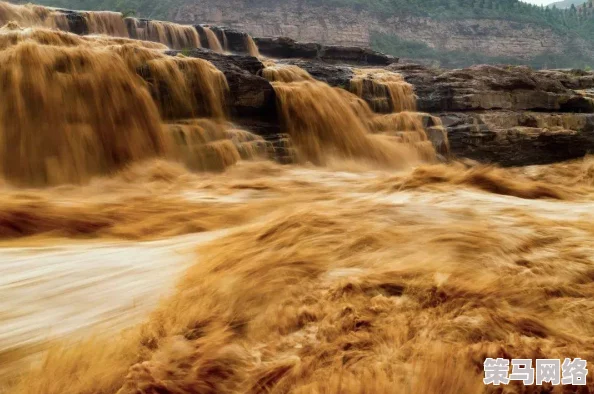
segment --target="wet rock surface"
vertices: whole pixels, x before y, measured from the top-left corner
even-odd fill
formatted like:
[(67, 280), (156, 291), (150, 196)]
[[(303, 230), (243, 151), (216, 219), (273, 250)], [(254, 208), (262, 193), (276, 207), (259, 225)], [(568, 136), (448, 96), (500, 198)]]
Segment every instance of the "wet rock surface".
[[(246, 44), (246, 40), (248, 39), (248, 34), (244, 32), (239, 30), (226, 27), (210, 26), (213, 31), (218, 37), (221, 42), (227, 42), (227, 50), (232, 52), (243, 53), (248, 53), (249, 50)], [(223, 32), (225, 37), (223, 37)]]
[(321, 52), (319, 54), (320, 59), (328, 62), (360, 64), (377, 65), (387, 65), (398, 62), (398, 59), (388, 55), (367, 48), (357, 47), (333, 46), (322, 46)]
[(458, 70), (444, 70), (409, 64), (394, 64), (387, 69), (401, 73), (409, 83), (413, 84), (418, 98), (418, 110), (440, 114), (447, 131), (452, 155), (470, 158), (481, 162), (498, 164), (504, 166), (516, 166), (549, 163), (578, 158), (594, 150), (594, 103), (591, 89), (594, 84), (594, 73), (578, 70), (548, 70), (536, 71), (526, 67), (505, 66), (499, 67), (482, 65)]
[[(401, 74), (415, 89), (419, 111), (441, 116), (448, 135), (453, 155), (505, 166), (541, 164), (580, 157), (594, 150), (594, 73), (581, 70), (535, 70), (520, 66), (495, 66), (479, 65), (463, 69), (447, 70), (416, 64), (399, 64), (398, 59), (364, 48), (303, 43), (284, 37), (254, 39), (262, 55), (279, 59), (279, 63), (292, 64), (301, 67), (315, 78), (332, 86), (349, 89), (355, 74), (352, 67), (384, 68)], [(277, 144), (283, 160), (289, 161), (291, 156), (286, 137), (282, 137), (276, 106), (276, 94), (271, 84), (261, 76), (264, 64), (255, 57), (239, 54), (221, 54), (205, 49), (198, 48), (181, 51), (168, 51), (170, 55), (182, 54), (210, 61), (225, 74), (229, 87), (227, 103), (232, 119), (243, 127), (265, 137)], [(220, 26), (204, 25), (210, 27), (229, 52), (248, 53), (247, 34), (239, 30)], [(69, 31), (81, 35), (89, 34), (88, 22), (83, 12), (60, 10), (66, 16)], [(388, 95), (374, 87), (363, 84), (363, 97), (373, 108), (379, 107), (376, 102), (390, 101)], [(132, 19), (124, 18), (130, 34), (134, 39)], [(202, 42), (206, 40), (202, 25), (195, 25)], [(431, 135), (433, 125), (426, 124), (426, 132)], [(135, 23), (147, 24), (148, 20), (139, 19)]]
[(403, 74), (408, 82), (414, 85), (418, 98), (419, 110), (428, 112), (449, 111), (506, 110), (525, 110), (563, 112), (594, 112), (594, 103), (585, 95), (573, 90), (572, 87), (591, 86), (593, 75), (581, 76), (573, 75), (567, 72), (534, 71), (528, 67), (516, 66), (505, 66), (501, 67), (482, 65), (456, 70), (446, 70), (416, 65), (389, 65), (388, 69)]
[(348, 89), (352, 78), (355, 76), (351, 67), (344, 65), (335, 65), (326, 63), (320, 60), (288, 59), (279, 61), (279, 63), (295, 65), (305, 70), (313, 77), (317, 80), (325, 82), (332, 86)]
[[(228, 104), (233, 118), (253, 118), (255, 123), (262, 122), (275, 124), (278, 122), (276, 112), (276, 96), (272, 84), (257, 74), (265, 67), (257, 58), (246, 55), (231, 55), (221, 54), (205, 49), (198, 48), (187, 51), (167, 51), (169, 55), (175, 56), (182, 53), (186, 56), (204, 59), (209, 61), (225, 74), (229, 87)], [(269, 127), (262, 127), (266, 131)]]
[(68, 26), (69, 32), (79, 35), (85, 35), (89, 34), (89, 30), (88, 23), (82, 12), (64, 9), (58, 9), (60, 13), (64, 14), (68, 22)]
[[(452, 155), (504, 166), (543, 164), (578, 158), (594, 150), (594, 107), (591, 90), (594, 85), (594, 73), (576, 70), (557, 70), (535, 71), (525, 67), (505, 67), (479, 66), (458, 70), (441, 70), (418, 65), (404, 65), (392, 64), (388, 69), (402, 74), (407, 82), (413, 84), (418, 98), (418, 110), (440, 116), (447, 131)], [(264, 66), (260, 60), (246, 55), (225, 55), (202, 49), (188, 50), (185, 55), (209, 60), (226, 75), (230, 90), (229, 104), (234, 120), (243, 127), (267, 138), (275, 144), (279, 162), (290, 162), (294, 157), (289, 139), (282, 136), (276, 109), (276, 95), (270, 83), (260, 76)], [(315, 78), (332, 86), (348, 89), (354, 76), (353, 65), (329, 63), (320, 59), (302, 59), (291, 58), (279, 60), (279, 64), (291, 64), (301, 67)], [(428, 116), (425, 129), (433, 142), (433, 135), (440, 136), (440, 132), (432, 133), (435, 126)], [(364, 95), (364, 99), (371, 104), (376, 100), (385, 100), (381, 96)], [(173, 56), (181, 51), (169, 51)], [(305, 51), (309, 46), (296, 51)], [(365, 92), (373, 92), (372, 87)]]
[(339, 46), (332, 45), (328, 46), (315, 43), (302, 43), (286, 37), (262, 37), (254, 39), (263, 55), (278, 58), (293, 58), (314, 59), (321, 60), (328, 63), (341, 63), (363, 65), (387, 65), (398, 62), (397, 58), (377, 52), (367, 48)]
[[(200, 43), (203, 48), (209, 48), (209, 45), (207, 36), (203, 26), (201, 25), (194, 25), (194, 27), (197, 31), (200, 39)], [(219, 37), (217, 34), (217, 37), (221, 43), (223, 42)]]
[(318, 57), (318, 54), (321, 49), (321, 45), (314, 43), (299, 43), (292, 39), (284, 37), (268, 37), (266, 38), (256, 38), (254, 39), (261, 53), (266, 56), (285, 59), (290, 58), (297, 58), (314, 59)]
[(465, 157), (485, 163), (493, 163), (505, 166), (517, 166), (549, 163), (578, 158), (594, 151), (594, 114), (578, 114), (497, 112), (469, 113), (441, 113), (441, 118), (447, 131), (452, 154), (459, 157)]

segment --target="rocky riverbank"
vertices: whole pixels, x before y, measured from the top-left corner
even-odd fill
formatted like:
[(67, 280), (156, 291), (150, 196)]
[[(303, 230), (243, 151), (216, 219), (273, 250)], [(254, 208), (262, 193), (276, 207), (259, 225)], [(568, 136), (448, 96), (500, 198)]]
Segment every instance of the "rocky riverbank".
[[(443, 143), (443, 135), (431, 131), (436, 126), (430, 115), (440, 117), (447, 132), (452, 155), (504, 166), (542, 164), (581, 157), (594, 149), (594, 73), (580, 70), (533, 70), (527, 67), (509, 66), (475, 66), (463, 69), (447, 70), (412, 64), (400, 64), (397, 59), (365, 48), (304, 43), (283, 37), (252, 37), (242, 31), (228, 27), (202, 24), (190, 26), (144, 19), (126, 18), (117, 13), (95, 13), (103, 18), (100, 24), (86, 11), (56, 10), (62, 17), (55, 27), (80, 35), (105, 34), (160, 42), (172, 48), (166, 53), (172, 56), (183, 56), (208, 60), (225, 75), (229, 87), (225, 99), (228, 115), (233, 122), (272, 141), (277, 147), (277, 160), (290, 161), (283, 147), (290, 146), (280, 121), (276, 94), (272, 84), (262, 75), (268, 58), (274, 58), (278, 64), (298, 66), (316, 79), (352, 92), (355, 79), (360, 85), (360, 96), (377, 112), (393, 112), (396, 107), (390, 90), (377, 80), (377, 73), (399, 74), (414, 87), (418, 111), (425, 113), (424, 122), (429, 139), (437, 146)], [(151, 75), (141, 65), (137, 72), (151, 84)], [(184, 39), (173, 39), (177, 35)]]

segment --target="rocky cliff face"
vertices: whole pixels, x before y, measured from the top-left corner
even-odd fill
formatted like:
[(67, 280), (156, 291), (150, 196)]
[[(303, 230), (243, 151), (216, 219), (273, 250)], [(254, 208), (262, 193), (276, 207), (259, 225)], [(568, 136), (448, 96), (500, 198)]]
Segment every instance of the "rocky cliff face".
[[(523, 66), (493, 66), (483, 65), (451, 70), (412, 64), (399, 64), (395, 58), (367, 49), (356, 47), (294, 42), (290, 37), (256, 38), (262, 54), (277, 58), (276, 65), (297, 66), (308, 72), (311, 77), (336, 87), (354, 92), (369, 105), (368, 110), (380, 114), (411, 110), (415, 105), (397, 108), (396, 103), (412, 96), (412, 91), (398, 95), (386, 83), (406, 81), (417, 97), (416, 106), (420, 113), (402, 113), (403, 119), (421, 121), (419, 128), (424, 128), (429, 140), (444, 160), (448, 155), (507, 166), (542, 164), (577, 158), (594, 151), (594, 72), (575, 70), (536, 70)], [(258, 58), (244, 54), (250, 52), (244, 32), (213, 25), (225, 23), (220, 15), (211, 21), (210, 31), (225, 37), (229, 48), (238, 53), (229, 54), (202, 48), (171, 50), (166, 54), (207, 59), (225, 75), (229, 89), (225, 94), (226, 110), (234, 123), (267, 139), (266, 150), (271, 146), (270, 156), (283, 163), (291, 162), (295, 156), (279, 111), (277, 91), (265, 76), (267, 66)], [(155, 102), (173, 96), (167, 84), (160, 84), (148, 65), (141, 62), (136, 71), (151, 87)], [(68, 31), (84, 35), (90, 32), (87, 13), (65, 10), (57, 10), (66, 17)], [(137, 34), (138, 25), (161, 22), (125, 19), (120, 21), (132, 38)], [(208, 43), (204, 26), (194, 25), (199, 40)], [(185, 112), (174, 114), (179, 119), (189, 117)], [(405, 128), (395, 133), (407, 132), (406, 126), (395, 126)], [(191, 68), (182, 68), (180, 72), (190, 72)], [(302, 17), (312, 10), (301, 12)]]
[[(440, 118), (447, 133), (449, 151), (454, 157), (471, 159), (485, 163), (493, 163), (503, 166), (517, 166), (548, 163), (578, 158), (594, 151), (594, 72), (549, 70), (537, 71), (521, 66), (477, 66), (456, 70), (447, 70), (417, 65), (395, 63), (382, 67), (387, 71), (398, 72), (413, 86), (418, 99), (417, 103), (427, 135), (438, 151), (443, 142), (443, 129), (436, 128), (435, 119)], [(248, 129), (269, 139), (275, 146), (276, 159), (282, 162), (291, 162), (291, 141), (285, 134), (277, 116), (276, 95), (270, 83), (261, 76), (264, 66), (258, 59), (244, 55), (225, 55), (202, 49), (195, 49), (184, 54), (209, 60), (226, 75), (230, 89), (227, 105), (235, 122)], [(305, 70), (314, 78), (334, 86), (349, 89), (360, 67), (370, 67), (366, 61), (358, 64), (351, 59), (350, 64), (324, 61), (324, 57), (295, 58), (294, 53), (310, 54), (304, 50), (313, 46), (316, 54), (320, 46), (316, 44), (306, 44), (302, 47), (287, 39), (277, 39), (267, 43), (267, 48), (276, 50), (284, 59), (277, 60), (278, 64), (296, 65)], [(373, 88), (361, 97), (371, 105), (377, 101), (390, 101), (389, 91)]]
[(419, 99), (419, 109), (439, 115), (446, 129), (452, 153), (457, 156), (505, 166), (544, 164), (581, 157), (594, 150), (594, 101), (591, 94), (594, 84), (594, 73), (576, 70), (566, 71), (555, 70), (535, 71), (527, 67), (510, 67), (478, 66), (457, 70), (443, 70), (411, 65), (401, 65), (393, 64), (388, 69), (402, 73), (407, 81), (413, 84)]
[[(203, 22), (229, 26), (244, 30), (257, 37), (276, 36), (285, 36), (301, 41), (343, 45), (370, 47), (372, 32), (394, 35), (404, 40), (423, 42), (432, 48), (450, 51), (457, 50), (483, 54), (489, 56), (504, 56), (527, 59), (546, 53), (562, 54), (569, 43), (567, 37), (563, 37), (550, 29), (535, 25), (499, 20), (452, 20), (448, 21), (399, 15), (380, 16), (350, 8), (340, 8), (307, 4), (302, 0), (280, 0), (276, 2), (267, 1), (233, 0), (224, 1), (212, 0), (186, 0), (181, 6), (171, 12), (170, 19), (185, 23)], [(589, 54), (593, 51), (582, 41), (574, 39), (571, 44), (580, 50)]]

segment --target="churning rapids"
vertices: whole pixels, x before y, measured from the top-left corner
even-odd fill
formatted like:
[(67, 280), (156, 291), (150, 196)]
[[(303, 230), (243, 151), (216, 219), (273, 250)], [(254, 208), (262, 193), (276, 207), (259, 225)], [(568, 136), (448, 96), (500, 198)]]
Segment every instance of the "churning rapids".
[[(125, 19), (115, 13), (86, 12), (90, 35), (80, 36), (64, 31), (65, 17), (58, 9), (0, 4), (0, 122), (0, 393), (394, 393), (491, 393), (482, 383), (484, 358), (582, 358), (594, 362), (594, 159), (543, 166), (503, 169), (448, 158), (447, 137), (436, 118), (433, 132), (443, 134), (438, 145), (429, 139), (416, 111), (414, 91), (399, 75), (376, 69), (357, 69), (349, 90), (329, 87), (298, 68), (264, 58), (263, 76), (273, 84), (284, 133), (290, 135), (292, 164), (276, 164), (277, 146), (231, 122), (225, 103), (226, 76), (206, 60), (164, 53), (167, 48), (199, 47), (195, 29), (171, 23)], [(391, 108), (379, 108), (360, 99), (364, 79), (389, 92)], [(226, 52), (226, 39), (206, 32), (211, 50)], [(519, 384), (507, 387), (508, 392), (536, 392)], [(255, 56), (258, 52), (251, 40), (246, 45)]]

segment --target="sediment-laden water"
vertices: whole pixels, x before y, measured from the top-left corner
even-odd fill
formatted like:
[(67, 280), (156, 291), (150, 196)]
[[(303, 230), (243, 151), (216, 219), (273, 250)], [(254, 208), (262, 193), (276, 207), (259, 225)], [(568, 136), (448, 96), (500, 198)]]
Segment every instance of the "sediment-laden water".
[[(115, 13), (85, 13), (91, 34), (79, 36), (66, 31), (61, 10), (0, 3), (0, 20), (7, 23), (0, 31), (0, 260), (0, 392), (13, 393), (466, 393), (491, 392), (481, 383), (484, 358), (594, 358), (594, 224), (594, 167), (592, 158), (544, 166), (503, 169), (449, 158), (447, 138), (439, 119), (433, 118), (433, 133), (443, 133), (439, 144), (430, 139), (415, 104), (414, 89), (395, 73), (374, 69), (358, 69), (350, 86), (340, 89), (315, 80), (304, 70), (265, 58), (262, 73), (274, 86), (282, 129), (292, 140), (295, 161), (287, 166), (274, 163), (275, 147), (263, 138), (232, 123), (226, 101), (229, 85), (223, 73), (206, 60), (165, 53), (167, 48), (199, 48), (200, 39), (193, 27), (125, 18)], [(213, 31), (204, 27), (211, 50), (226, 51)], [(389, 100), (369, 104), (363, 97), (375, 91)], [(513, 392), (533, 392), (520, 384), (507, 387)]]

